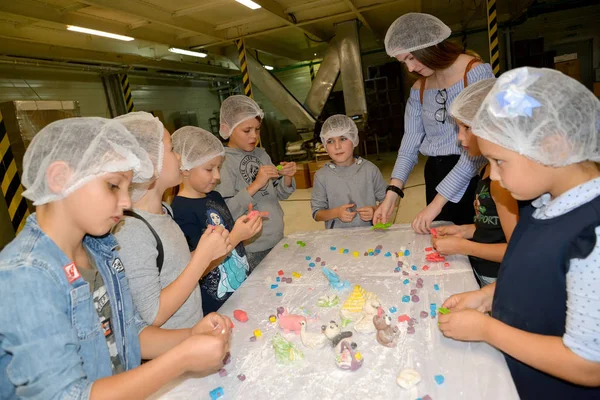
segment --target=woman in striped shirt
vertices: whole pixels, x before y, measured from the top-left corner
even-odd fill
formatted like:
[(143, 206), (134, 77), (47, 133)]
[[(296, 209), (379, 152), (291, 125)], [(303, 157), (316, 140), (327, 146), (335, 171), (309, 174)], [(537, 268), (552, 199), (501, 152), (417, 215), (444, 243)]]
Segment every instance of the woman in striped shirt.
[(458, 127), (447, 111), (451, 103), (468, 84), (494, 76), (490, 65), (482, 63), (480, 59), (464, 53), (462, 48), (446, 39), (452, 34), (450, 28), (434, 16), (420, 13), (408, 13), (397, 19), (388, 30), (385, 40), (386, 53), (406, 65), (408, 71), (417, 73), (420, 77), (411, 90), (405, 113), (405, 131), (386, 197), (375, 213), (374, 223), (385, 223), (390, 216), (398, 197), (403, 197), (403, 191), (407, 178), (417, 162), (419, 152), (428, 157), (425, 169), (425, 178), (427, 206), (416, 217), (411, 225), (417, 233), (427, 233), (434, 219), (454, 222), (456, 225), (473, 223), (474, 213), (472, 200), (475, 196), (477, 173), (485, 163), (484, 157), (472, 157), (462, 150), (457, 139)]

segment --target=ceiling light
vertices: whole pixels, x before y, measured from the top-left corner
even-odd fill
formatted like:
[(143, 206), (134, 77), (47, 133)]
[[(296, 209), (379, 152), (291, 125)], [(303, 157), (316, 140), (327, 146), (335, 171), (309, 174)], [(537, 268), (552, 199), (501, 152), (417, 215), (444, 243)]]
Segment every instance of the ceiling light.
[(317, 56), (317, 53), (314, 53), (314, 56)]
[(261, 8), (262, 7), (258, 4), (250, 0), (237, 0), (235, 1), (247, 7), (248, 7), (253, 10)]
[(119, 40), (126, 41), (131, 41), (136, 40), (132, 37), (131, 37), (100, 31), (81, 27), (75, 26), (67, 26), (67, 30), (77, 32), (100, 36)]
[(169, 48), (168, 50), (173, 53), (190, 56), (204, 58), (208, 56), (206, 55), (208, 54), (199, 52), (187, 50), (176, 48)]
[(264, 68), (270, 71), (274, 69), (274, 67), (267, 65), (265, 65)]

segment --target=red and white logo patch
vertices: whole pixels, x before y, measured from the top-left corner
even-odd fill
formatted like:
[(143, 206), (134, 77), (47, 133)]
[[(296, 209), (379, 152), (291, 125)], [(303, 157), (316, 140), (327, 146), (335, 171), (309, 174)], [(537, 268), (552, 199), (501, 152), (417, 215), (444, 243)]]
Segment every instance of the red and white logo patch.
[(74, 263), (71, 263), (63, 267), (64, 270), (69, 283), (73, 282), (81, 277), (80, 273)]

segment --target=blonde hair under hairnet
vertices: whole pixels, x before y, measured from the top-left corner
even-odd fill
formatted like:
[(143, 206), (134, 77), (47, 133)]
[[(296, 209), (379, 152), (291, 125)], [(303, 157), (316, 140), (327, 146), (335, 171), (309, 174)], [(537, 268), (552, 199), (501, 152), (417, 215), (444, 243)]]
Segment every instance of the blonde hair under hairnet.
[(241, 95), (235, 95), (227, 98), (222, 104), (220, 110), (220, 134), (223, 139), (228, 140), (235, 128), (241, 123), (247, 120), (258, 117), (263, 120), (264, 115), (263, 111), (254, 100), (249, 97)]
[[(143, 182), (152, 178), (153, 166), (147, 154), (139, 145), (136, 139), (122, 125), (108, 119), (95, 118), (72, 118), (53, 122), (36, 134), (24, 155), (22, 183), (26, 189), (22, 194), (37, 206), (63, 199), (92, 180), (108, 173), (134, 171), (133, 182)], [(50, 190), (47, 184), (47, 170), (54, 162), (65, 162), (70, 168), (71, 172), (60, 193)]]
[(524, 67), (505, 72), (498, 80), (484, 101), (476, 116), (472, 130), (476, 136), (518, 153), (544, 165), (558, 167), (586, 161), (600, 162), (600, 101), (584, 85), (556, 70)]
[(320, 137), (323, 145), (326, 145), (327, 140), (334, 137), (344, 136), (353, 142), (354, 147), (357, 147), (359, 143), (358, 129), (354, 121), (349, 117), (345, 115), (333, 115), (326, 120), (321, 129)]
[(412, 52), (418, 50), (436, 45), (449, 37), (451, 33), (451, 29), (439, 19), (430, 14), (418, 13), (408, 13), (403, 15), (394, 21), (387, 31), (384, 42), (386, 53), (391, 57), (395, 57), (398, 55)]
[(472, 126), (476, 114), (484, 100), (496, 82), (496, 78), (491, 78), (487, 79), (484, 79), (471, 84), (461, 91), (451, 104), (450, 109), (450, 113), (454, 118), (467, 125)]
[(136, 138), (140, 145), (147, 153), (154, 166), (154, 171), (153, 180), (142, 184), (131, 185), (130, 189), (132, 202), (137, 202), (146, 194), (150, 185), (159, 177), (163, 167), (164, 147), (163, 138), (165, 129), (161, 121), (149, 113), (141, 111), (139, 112), (132, 112), (112, 119), (121, 124)]
[(155, 167), (156, 171), (155, 175), (158, 177), (162, 169), (164, 153), (163, 134), (164, 136), (164, 126), (158, 118), (147, 112), (141, 111), (133, 112), (116, 117), (113, 119), (126, 127), (136, 138), (140, 144), (147, 152)]
[(181, 128), (174, 132), (172, 136), (173, 146), (176, 152), (180, 154), (181, 158), (181, 171), (190, 170), (196, 167), (204, 164), (218, 156), (224, 156), (224, 148), (220, 140), (211, 133), (201, 128), (191, 126), (187, 126)]

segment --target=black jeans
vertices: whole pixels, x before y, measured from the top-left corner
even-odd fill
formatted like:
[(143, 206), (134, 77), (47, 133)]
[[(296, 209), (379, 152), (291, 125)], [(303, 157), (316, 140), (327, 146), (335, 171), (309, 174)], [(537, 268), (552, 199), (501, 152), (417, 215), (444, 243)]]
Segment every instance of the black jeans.
[[(474, 205), (476, 188), (479, 177), (477, 175), (471, 179), (468, 187), (461, 200), (457, 203), (447, 202), (440, 214), (434, 219), (438, 221), (450, 221), (457, 225), (470, 224), (474, 223), (474, 218), (475, 214)], [(446, 156), (429, 157), (425, 166), (424, 174), (426, 189), (426, 197), (427, 205), (431, 203), (437, 194), (436, 188), (439, 184), (456, 165), (460, 157), (459, 155), (450, 155)]]

